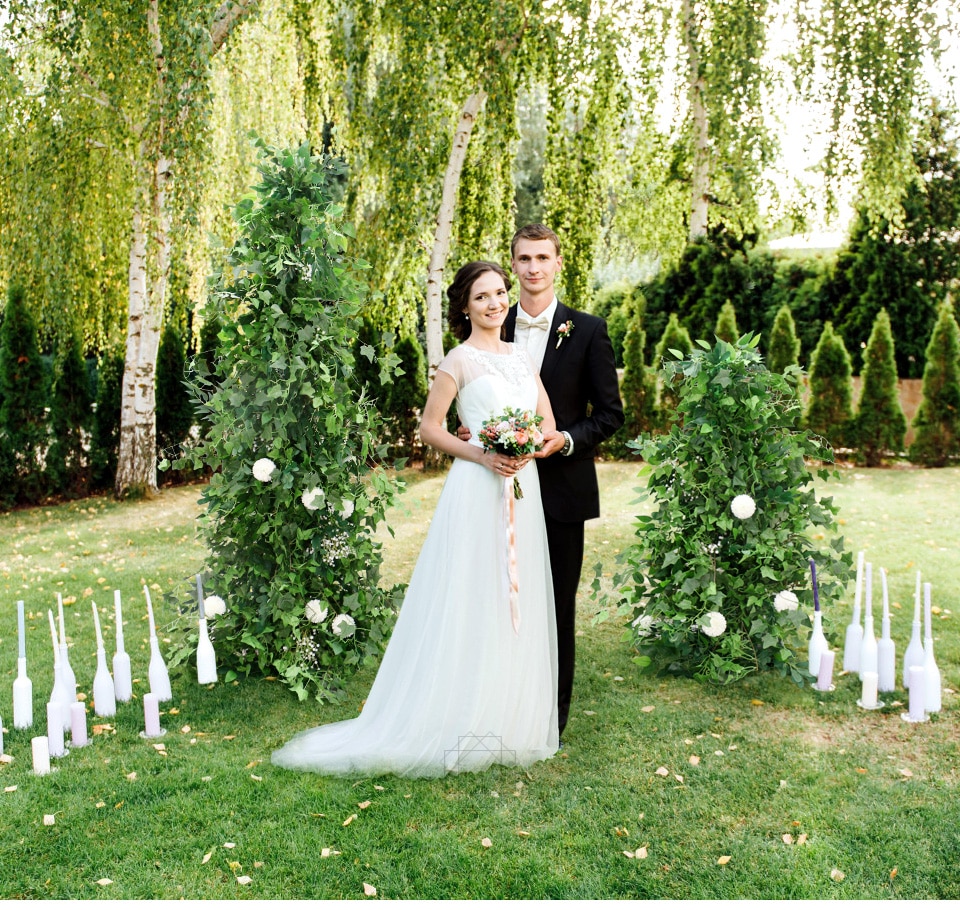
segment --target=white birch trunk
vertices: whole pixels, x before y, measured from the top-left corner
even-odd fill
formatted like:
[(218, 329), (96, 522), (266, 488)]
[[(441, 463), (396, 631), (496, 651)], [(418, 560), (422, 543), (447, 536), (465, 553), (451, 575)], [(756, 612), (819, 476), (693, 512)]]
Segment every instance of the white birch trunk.
[(429, 380), (432, 382), (443, 355), (442, 326), (443, 302), (443, 274), (449, 252), (457, 193), (471, 132), (478, 115), (486, 100), (486, 93), (479, 91), (468, 98), (462, 110), (452, 146), (444, 179), (443, 188), (434, 241), (429, 262), (427, 284), (425, 324)]
[(700, 56), (697, 44), (698, 32), (693, 0), (684, 0), (683, 7), (684, 27), (687, 50), (688, 76), (688, 97), (690, 102), (693, 127), (693, 162), (691, 186), (691, 202), (688, 237), (690, 242), (706, 235), (708, 223), (708, 206), (710, 186), (709, 132), (705, 100), (705, 80), (700, 70)]

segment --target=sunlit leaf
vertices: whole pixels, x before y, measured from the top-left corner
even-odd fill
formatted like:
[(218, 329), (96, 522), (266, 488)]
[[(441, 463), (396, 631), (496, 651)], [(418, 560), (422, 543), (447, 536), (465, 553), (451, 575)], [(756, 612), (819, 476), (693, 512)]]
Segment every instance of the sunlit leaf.
[(732, 856), (728, 855), (724, 855), (719, 857), (717, 861), (717, 865), (725, 866), (732, 860)]
[(369, 897), (373, 897), (377, 895), (377, 889), (372, 885), (368, 883), (364, 882), (363, 885), (363, 891), (365, 896)]

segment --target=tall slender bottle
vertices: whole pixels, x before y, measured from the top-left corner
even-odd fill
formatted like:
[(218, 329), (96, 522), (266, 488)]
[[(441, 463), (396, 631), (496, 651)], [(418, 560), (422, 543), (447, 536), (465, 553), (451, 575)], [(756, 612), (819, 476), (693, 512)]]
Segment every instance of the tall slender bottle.
[(911, 677), (910, 666), (924, 666), (925, 656), (921, 633), (921, 573), (917, 571), (914, 607), (914, 615), (911, 638), (904, 656), (903, 671), (903, 687), (909, 691)]
[(852, 619), (846, 630), (843, 660), (843, 670), (849, 672), (859, 672), (860, 666), (860, 653), (863, 636), (863, 629), (861, 623), (861, 601), (863, 586), (864, 551), (859, 551), (858, 556), (854, 605)]
[(860, 677), (862, 681), (864, 672), (877, 672), (878, 650), (872, 608), (872, 563), (866, 563), (865, 570), (865, 597), (864, 630), (860, 656)]
[(895, 644), (890, 635), (890, 621), (887, 578), (886, 569), (881, 568), (883, 609), (881, 638), (878, 643), (878, 692), (891, 692), (895, 689), (896, 671)]
[(924, 652), (925, 708), (929, 712), (941, 712), (941, 676), (934, 657), (931, 616), (931, 583), (924, 583), (925, 627)]
[(19, 729), (27, 729), (33, 725), (33, 689), (32, 682), (27, 674), (27, 665), (25, 639), (24, 601), (17, 601), (18, 615), (18, 634), (19, 644), (18, 673), (13, 685), (13, 710), (14, 728)]

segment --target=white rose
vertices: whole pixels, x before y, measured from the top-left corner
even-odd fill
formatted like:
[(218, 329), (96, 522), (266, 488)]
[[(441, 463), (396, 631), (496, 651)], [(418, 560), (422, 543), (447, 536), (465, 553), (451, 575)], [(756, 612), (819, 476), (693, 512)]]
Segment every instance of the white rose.
[(709, 612), (702, 617), (700, 621), (700, 628), (703, 633), (710, 637), (717, 637), (725, 631), (727, 623), (725, 617), (718, 612)]
[(318, 624), (323, 622), (326, 618), (328, 614), (327, 608), (319, 600), (313, 599), (306, 604), (305, 613), (306, 617), (310, 622)]
[(356, 624), (353, 618), (347, 614), (340, 614), (334, 618), (331, 624), (332, 631), (339, 637), (343, 638), (347, 638), (353, 635), (356, 629)]
[(632, 623), (633, 627), (637, 630), (638, 635), (648, 635), (653, 623), (653, 616), (648, 614), (640, 614)]
[(774, 602), (775, 609), (779, 612), (787, 612), (797, 610), (799, 605), (797, 596), (794, 592), (787, 590), (783, 590), (776, 595)]
[(731, 503), (731, 510), (735, 517), (742, 520), (749, 519), (756, 512), (756, 505), (753, 499), (747, 494), (740, 494), (733, 499)]
[(207, 616), (220, 615), (226, 613), (226, 606), (224, 600), (220, 597), (216, 595), (212, 595), (204, 598), (204, 611)]
[(341, 512), (341, 516), (345, 519), (349, 519), (353, 513), (355, 509), (355, 502), (347, 500), (343, 504), (343, 508)]
[(317, 510), (319, 506), (318, 500), (322, 501), (324, 497), (324, 493), (321, 488), (317, 487), (304, 492), (301, 497), (302, 502), (305, 508), (312, 511)]
[(255, 478), (262, 482), (269, 482), (272, 474), (276, 470), (276, 465), (270, 458), (261, 458), (256, 461), (252, 468), (252, 472)]

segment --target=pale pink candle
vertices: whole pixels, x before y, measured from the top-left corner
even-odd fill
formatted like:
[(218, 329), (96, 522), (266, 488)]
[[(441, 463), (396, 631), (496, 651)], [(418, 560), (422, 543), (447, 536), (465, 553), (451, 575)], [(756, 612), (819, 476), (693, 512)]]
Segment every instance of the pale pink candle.
[(47, 736), (49, 755), (55, 757), (59, 757), (66, 754), (63, 723), (63, 707), (61, 702), (47, 702)]
[(835, 652), (832, 650), (827, 650), (821, 654), (818, 678), (816, 686), (819, 690), (826, 691), (831, 688), (835, 659)]
[(159, 700), (157, 695), (153, 693), (148, 693), (144, 695), (143, 701), (145, 720), (145, 735), (151, 737), (161, 735), (159, 715)]
[(75, 702), (70, 705), (72, 745), (78, 747), (85, 746), (88, 742), (86, 719), (86, 708), (84, 702)]

